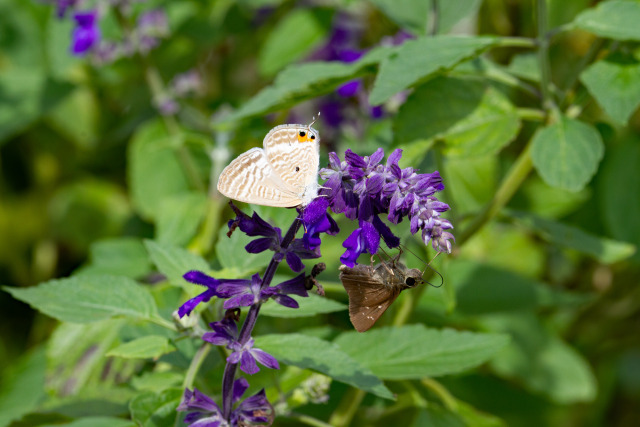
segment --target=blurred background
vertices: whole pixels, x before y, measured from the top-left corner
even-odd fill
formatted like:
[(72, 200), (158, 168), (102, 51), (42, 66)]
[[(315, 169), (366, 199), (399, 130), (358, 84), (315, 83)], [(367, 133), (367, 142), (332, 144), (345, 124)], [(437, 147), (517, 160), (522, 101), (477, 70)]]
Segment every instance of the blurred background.
[[(488, 204), (546, 116), (541, 98), (541, 73), (534, 46), (507, 42), (412, 89), (400, 91), (377, 105), (369, 103), (377, 65), (362, 68), (347, 82), (315, 84), (265, 107), (256, 96), (263, 88), (287, 84), (295, 73), (283, 74), (289, 65), (325, 60), (351, 64), (376, 47), (396, 47), (424, 33), (536, 38), (536, 3), (532, 0), (452, 0), (444, 2), (329, 0), (199, 0), (161, 1), (3, 0), (0, 4), (0, 284), (21, 289), (82, 270), (122, 272), (150, 283), (158, 279), (142, 246), (142, 238), (187, 248), (219, 267), (215, 244), (231, 214), (214, 183), (227, 161), (250, 147), (258, 146), (269, 129), (281, 123), (309, 123), (318, 112), (323, 166), (329, 152), (350, 148), (363, 156), (382, 146), (388, 155), (395, 146), (405, 149), (402, 165), (441, 172), (456, 238)], [(512, 334), (512, 345), (482, 369), (441, 379), (454, 396), (510, 425), (640, 425), (640, 257), (635, 248), (640, 242), (640, 127), (636, 41), (608, 39), (569, 25), (579, 14), (600, 2), (585, 0), (551, 0), (546, 3), (552, 93), (560, 109), (596, 128), (606, 147), (602, 159), (585, 184), (569, 189), (551, 185), (533, 170), (496, 218), (435, 262), (445, 278), (444, 288), (421, 293), (411, 322)], [(23, 362), (23, 356), (47, 342), (58, 323), (2, 291), (0, 295), (0, 364), (3, 378)], [(465, 108), (508, 118), (494, 134), (482, 134), (496, 149), (466, 153), (461, 129), (453, 130)], [(330, 298), (347, 302), (337, 280), (342, 239), (328, 237), (322, 249)], [(606, 97), (608, 69), (591, 67), (604, 58), (629, 66), (620, 78), (630, 84), (620, 91), (634, 98), (626, 103)], [(259, 209), (283, 228), (293, 213)], [(424, 258), (434, 255), (409, 236), (408, 225), (403, 240)], [(364, 408), (352, 425), (372, 425)], [(349, 328), (346, 316), (327, 322)], [(354, 226), (340, 223), (345, 237)], [(475, 82), (486, 83), (477, 97)]]

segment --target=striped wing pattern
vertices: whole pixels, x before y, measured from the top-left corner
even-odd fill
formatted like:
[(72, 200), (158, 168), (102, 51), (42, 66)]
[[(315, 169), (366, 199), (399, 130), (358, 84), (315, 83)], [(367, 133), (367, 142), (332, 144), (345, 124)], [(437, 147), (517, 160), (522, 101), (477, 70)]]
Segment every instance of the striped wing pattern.
[(222, 172), (219, 178), (217, 187), (221, 194), (232, 199), (244, 202), (279, 207), (292, 207), (301, 204), (301, 198), (293, 188), (285, 183), (274, 170), (262, 149), (258, 148), (253, 148), (242, 154), (232, 161)]

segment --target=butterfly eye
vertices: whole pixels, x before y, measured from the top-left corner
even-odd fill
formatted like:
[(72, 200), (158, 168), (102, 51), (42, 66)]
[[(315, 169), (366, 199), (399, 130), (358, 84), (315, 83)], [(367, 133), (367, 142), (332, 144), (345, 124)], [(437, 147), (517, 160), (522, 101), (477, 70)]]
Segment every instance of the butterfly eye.
[(405, 284), (410, 287), (411, 287), (415, 286), (416, 282), (415, 278), (411, 277), (407, 277), (405, 280)]
[(296, 173), (297, 172), (301, 171), (300, 170), (300, 169), (297, 165), (295, 168)]
[(306, 132), (304, 131), (300, 131), (299, 134), (300, 137), (304, 137), (306, 134)]

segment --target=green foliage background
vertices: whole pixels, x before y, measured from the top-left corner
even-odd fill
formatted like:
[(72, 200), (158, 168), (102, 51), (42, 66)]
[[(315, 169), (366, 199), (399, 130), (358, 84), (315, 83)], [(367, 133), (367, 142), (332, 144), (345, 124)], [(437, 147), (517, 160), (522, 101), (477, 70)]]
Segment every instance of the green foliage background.
[[(320, 98), (356, 77), (364, 79), (369, 104), (386, 106), (385, 118), (374, 121), (362, 105), (350, 105), (352, 123), (330, 133), (320, 119), (323, 164), (329, 151), (369, 154), (379, 147), (405, 149), (401, 165), (441, 171), (456, 241), (452, 255), (440, 255), (433, 264), (446, 278), (442, 288), (423, 287), (405, 292), (371, 331), (358, 335), (347, 321), (346, 296), (337, 278), (342, 242), (354, 225), (341, 221), (341, 236), (324, 238), (322, 250), (327, 269), (320, 277), (328, 298), (313, 295), (296, 311), (266, 303), (255, 332), (257, 345), (277, 357), (283, 368), (249, 377), (252, 393), (264, 387), (277, 412), (276, 425), (559, 426), (640, 425), (640, 256), (636, 248), (640, 243), (640, 1), (631, 0), (369, 0), (289, 1), (285, 0), (157, 1), (135, 4), (136, 8), (162, 7), (168, 14), (172, 35), (148, 56), (127, 58), (102, 67), (69, 54), (71, 20), (58, 20), (43, 2), (6, 0), (0, 4), (0, 283), (6, 286), (0, 296), (0, 426), (165, 426), (182, 424), (175, 411), (184, 387), (195, 386), (219, 400), (224, 355), (177, 331), (171, 312), (199, 291), (182, 279), (183, 272), (199, 268), (217, 277), (240, 278), (264, 270), (269, 255), (248, 256), (243, 249), (248, 239), (237, 233), (227, 240), (226, 221), (233, 216), (215, 189), (215, 178), (232, 157), (259, 143), (270, 128), (292, 117), (308, 123)], [(311, 54), (327, 42), (338, 15), (346, 12), (355, 15), (364, 29), (361, 45), (369, 52), (354, 63), (309, 61)], [(199, 96), (182, 101), (177, 114), (160, 117), (153, 105), (174, 75), (194, 67), (205, 78)], [(251, 206), (281, 228), (289, 227), (295, 211)], [(402, 224), (396, 230), (411, 249), (425, 258), (433, 256)], [(119, 20), (107, 16), (100, 24), (105, 38), (122, 36)], [(221, 303), (199, 311), (199, 328), (220, 317)], [(417, 37), (395, 47), (380, 41), (402, 29)], [(328, 386), (329, 401), (314, 404), (313, 387)], [(272, 9), (263, 23), (256, 18), (264, 6)]]

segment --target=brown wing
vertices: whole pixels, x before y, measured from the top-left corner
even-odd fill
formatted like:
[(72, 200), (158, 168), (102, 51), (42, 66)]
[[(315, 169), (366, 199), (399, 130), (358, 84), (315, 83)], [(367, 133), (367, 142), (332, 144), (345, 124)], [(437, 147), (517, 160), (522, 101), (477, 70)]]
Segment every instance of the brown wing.
[[(267, 158), (274, 170), (286, 185), (301, 194), (308, 185), (317, 185), (319, 162), (319, 135), (316, 130), (305, 125), (297, 124), (288, 124), (275, 127), (266, 135), (263, 141), (264, 150)], [(305, 137), (300, 137), (300, 131), (304, 132)]]
[(357, 264), (355, 268), (349, 268), (345, 266), (341, 266), (340, 279), (347, 292), (349, 299), (349, 308), (350, 320), (357, 331), (362, 332), (366, 331), (371, 328), (380, 317), (395, 300), (402, 290), (397, 286), (388, 286), (380, 280), (378, 276), (371, 267)]

